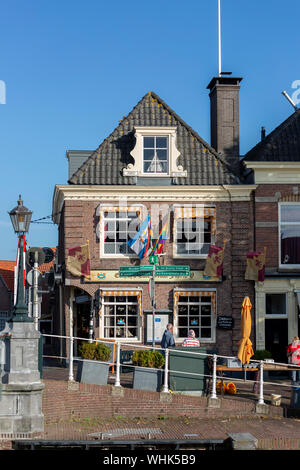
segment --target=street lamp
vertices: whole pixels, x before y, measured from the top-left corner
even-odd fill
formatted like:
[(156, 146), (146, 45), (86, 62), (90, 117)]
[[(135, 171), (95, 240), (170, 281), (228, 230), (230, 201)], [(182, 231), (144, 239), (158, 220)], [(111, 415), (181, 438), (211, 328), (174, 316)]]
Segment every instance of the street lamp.
[(34, 320), (28, 316), (28, 308), (25, 302), (24, 289), (24, 260), (23, 256), (25, 239), (25, 233), (28, 232), (32, 214), (32, 212), (23, 205), (23, 201), (21, 199), (21, 195), (19, 195), (18, 205), (13, 209), (9, 213), (15, 233), (19, 234), (19, 253), (18, 276), (16, 299), (16, 303), (13, 309), (13, 316), (11, 320), (14, 322), (31, 322)]

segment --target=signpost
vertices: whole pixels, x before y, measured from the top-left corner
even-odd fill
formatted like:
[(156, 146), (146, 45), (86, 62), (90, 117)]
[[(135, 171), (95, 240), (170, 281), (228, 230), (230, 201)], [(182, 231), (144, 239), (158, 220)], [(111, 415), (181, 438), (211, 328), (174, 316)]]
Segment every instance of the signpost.
[[(155, 307), (156, 309), (155, 300), (155, 277), (166, 277), (171, 276), (186, 277), (190, 277), (190, 266), (167, 266), (169, 265), (162, 266), (155, 264), (151, 265), (147, 265), (127, 267), (119, 267), (119, 277), (138, 276), (150, 276), (149, 285), (149, 295), (151, 300), (152, 310), (152, 346), (155, 347)], [(150, 261), (157, 262), (157, 259), (154, 259)]]

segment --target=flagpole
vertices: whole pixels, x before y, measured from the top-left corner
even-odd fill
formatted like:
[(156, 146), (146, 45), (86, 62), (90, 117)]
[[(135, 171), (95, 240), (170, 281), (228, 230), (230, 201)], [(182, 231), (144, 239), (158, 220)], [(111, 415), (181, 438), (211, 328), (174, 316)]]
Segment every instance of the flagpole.
[(221, 75), (221, 0), (218, 0), (218, 68), (219, 78)]
[(152, 345), (154, 349), (155, 347), (155, 263), (153, 266), (152, 278), (153, 286), (153, 291), (152, 308)]

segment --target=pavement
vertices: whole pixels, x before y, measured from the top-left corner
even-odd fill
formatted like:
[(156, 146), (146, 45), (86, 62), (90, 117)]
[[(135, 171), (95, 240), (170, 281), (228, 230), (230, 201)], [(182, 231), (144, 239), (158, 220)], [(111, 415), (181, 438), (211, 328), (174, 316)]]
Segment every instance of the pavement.
[[(264, 398), (266, 403), (271, 405), (271, 393), (281, 394), (281, 403), (282, 413), (278, 413), (279, 416), (267, 417), (256, 415), (240, 418), (233, 416), (229, 417), (207, 418), (201, 419), (190, 416), (184, 416), (177, 418), (132, 418), (118, 417), (102, 420), (93, 417), (73, 420), (45, 423), (44, 433), (36, 440), (53, 441), (81, 441), (93, 443), (103, 440), (107, 442), (124, 441), (137, 441), (150, 443), (156, 441), (188, 441), (193, 442), (203, 440), (220, 440), (225, 441), (231, 434), (250, 433), (257, 441), (257, 450), (300, 450), (300, 409), (293, 410), (289, 409), (290, 395), (289, 380), (272, 379), (272, 385), (264, 384)], [(43, 380), (68, 380), (68, 369), (59, 367), (44, 367), (43, 372)], [(259, 397), (252, 392), (253, 384), (240, 382), (238, 388), (239, 399), (257, 401)], [(121, 386), (131, 387), (131, 374), (121, 374)], [(115, 377), (110, 374), (109, 383), (114, 383)]]

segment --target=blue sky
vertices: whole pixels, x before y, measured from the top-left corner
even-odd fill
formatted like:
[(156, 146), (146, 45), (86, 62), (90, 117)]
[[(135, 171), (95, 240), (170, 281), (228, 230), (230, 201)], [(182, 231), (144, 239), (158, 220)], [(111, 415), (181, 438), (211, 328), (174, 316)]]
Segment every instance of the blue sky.
[[(20, 192), (26, 206), (33, 211), (33, 220), (48, 216), (52, 210), (52, 198), (55, 184), (67, 184), (67, 160), (64, 152), (69, 149), (95, 149), (118, 123), (149, 90), (154, 91), (209, 143), (209, 102), (207, 86), (211, 78), (218, 74), (217, 0), (171, 0), (144, 2), (134, 0), (109, 2), (102, 0), (12, 0), (4, 2), (0, 0), (0, 80), (6, 84), (6, 104), (0, 104), (1, 203), (0, 208), (0, 259), (15, 259), (17, 241), (7, 212), (15, 206)], [(240, 94), (240, 114), (241, 154), (259, 142), (261, 126), (265, 126), (267, 134), (293, 112), (293, 108), (280, 93), (285, 89), (291, 97), (296, 90), (292, 88), (293, 81), (300, 80), (300, 31), (299, 27), (300, 5), (299, 0), (222, 0), (222, 70), (243, 78)], [(32, 223), (28, 237), (30, 246), (57, 246), (57, 226)]]

